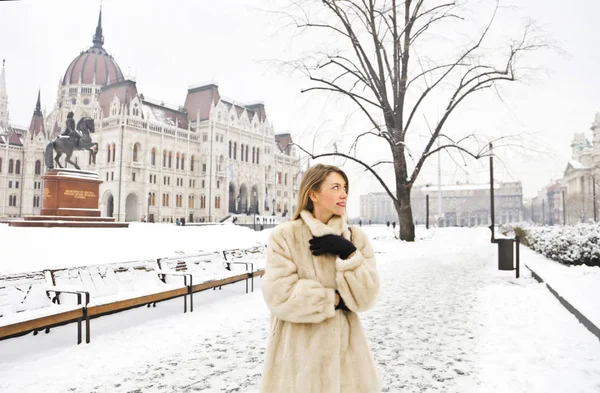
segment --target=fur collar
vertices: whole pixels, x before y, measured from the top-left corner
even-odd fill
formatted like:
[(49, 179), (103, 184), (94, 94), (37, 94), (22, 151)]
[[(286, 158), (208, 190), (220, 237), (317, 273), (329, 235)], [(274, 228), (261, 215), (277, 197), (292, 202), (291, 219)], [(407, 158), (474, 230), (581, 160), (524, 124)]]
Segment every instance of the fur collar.
[(307, 210), (303, 210), (300, 214), (301, 218), (308, 227), (311, 233), (315, 237), (319, 237), (330, 234), (341, 235), (348, 239), (350, 234), (345, 217), (335, 215), (329, 220), (327, 224), (322, 223), (321, 221), (315, 218), (311, 212)]

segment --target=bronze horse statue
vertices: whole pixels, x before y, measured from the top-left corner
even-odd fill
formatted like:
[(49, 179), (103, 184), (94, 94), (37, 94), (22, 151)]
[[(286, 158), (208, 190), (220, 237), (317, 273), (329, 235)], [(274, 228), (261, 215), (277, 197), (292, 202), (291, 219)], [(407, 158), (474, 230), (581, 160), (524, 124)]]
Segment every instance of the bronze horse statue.
[[(66, 155), (65, 163), (69, 163), (78, 169), (82, 169), (74, 162), (70, 160), (74, 150), (87, 150), (91, 152), (92, 156), (92, 162), (96, 163), (96, 155), (98, 151), (98, 143), (92, 141), (90, 134), (94, 132), (95, 128), (93, 119), (89, 117), (82, 117), (76, 125), (76, 129), (80, 131), (82, 136), (79, 139), (75, 136), (67, 136), (61, 135), (47, 145), (45, 152), (45, 164), (48, 169), (54, 169), (54, 161), (59, 168), (63, 168), (58, 159), (64, 154)], [(56, 155), (53, 161), (53, 151), (56, 151)]]

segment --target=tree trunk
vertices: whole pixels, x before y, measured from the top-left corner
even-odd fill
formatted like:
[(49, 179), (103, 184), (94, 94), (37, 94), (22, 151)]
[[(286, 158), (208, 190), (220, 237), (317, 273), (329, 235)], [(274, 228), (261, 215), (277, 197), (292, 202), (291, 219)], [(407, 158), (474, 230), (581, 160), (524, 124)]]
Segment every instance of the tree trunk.
[(412, 209), (410, 201), (410, 196), (411, 188), (405, 187), (398, 191), (398, 203), (396, 203), (396, 210), (398, 215), (399, 221), (400, 240), (413, 242), (415, 238), (415, 228), (413, 218)]

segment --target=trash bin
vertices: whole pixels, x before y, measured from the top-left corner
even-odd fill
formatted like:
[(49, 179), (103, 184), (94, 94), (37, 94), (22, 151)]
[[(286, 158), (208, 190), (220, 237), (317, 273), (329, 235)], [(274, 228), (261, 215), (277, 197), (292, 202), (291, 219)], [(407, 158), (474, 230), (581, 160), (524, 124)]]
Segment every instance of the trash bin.
[(498, 270), (514, 270), (513, 247), (514, 239), (496, 239), (498, 246)]

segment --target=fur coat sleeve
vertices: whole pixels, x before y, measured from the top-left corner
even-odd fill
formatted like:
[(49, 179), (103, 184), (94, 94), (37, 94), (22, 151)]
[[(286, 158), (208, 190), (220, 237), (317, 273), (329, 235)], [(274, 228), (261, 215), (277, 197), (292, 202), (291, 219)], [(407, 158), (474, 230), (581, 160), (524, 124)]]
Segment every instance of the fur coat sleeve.
[(303, 279), (299, 278), (296, 264), (292, 260), (290, 249), (284, 230), (285, 226), (280, 226), (271, 233), (267, 245), (267, 263), (262, 282), (263, 293), (267, 304), (272, 314), (281, 320), (296, 323), (319, 323), (335, 315), (334, 299), (335, 295), (334, 289), (324, 287), (320, 282), (312, 279)]
[(336, 281), (338, 290), (346, 305), (349, 309), (355, 312), (360, 312), (368, 310), (374, 305), (378, 295), (380, 283), (376, 267), (374, 252), (369, 239), (361, 229), (357, 227), (352, 227), (352, 239), (353, 243), (357, 249), (355, 253), (345, 260), (338, 258), (336, 260)]

